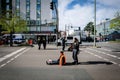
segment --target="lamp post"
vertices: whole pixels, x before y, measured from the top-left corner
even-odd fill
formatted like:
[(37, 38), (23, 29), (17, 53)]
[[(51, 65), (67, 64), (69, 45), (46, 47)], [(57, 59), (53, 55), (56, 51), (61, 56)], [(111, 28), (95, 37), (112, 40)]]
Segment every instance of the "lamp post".
[(96, 0), (94, 0), (94, 46), (96, 46)]
[(72, 24), (68, 25), (65, 25), (65, 32), (67, 33), (68, 31), (68, 37), (69, 35), (69, 31), (71, 27), (72, 29)]
[(52, 1), (50, 4), (50, 9), (55, 10), (56, 16), (56, 38), (58, 44), (58, 33), (59, 21), (59, 17), (57, 5), (56, 3)]

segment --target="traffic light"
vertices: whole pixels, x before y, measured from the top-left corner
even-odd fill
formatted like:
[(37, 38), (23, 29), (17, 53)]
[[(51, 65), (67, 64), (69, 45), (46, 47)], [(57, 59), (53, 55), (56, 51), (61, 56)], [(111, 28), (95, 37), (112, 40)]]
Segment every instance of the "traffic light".
[(51, 2), (50, 5), (50, 9), (52, 9), (53, 11), (54, 7), (54, 2)]
[(79, 30), (81, 30), (81, 27), (79, 27)]

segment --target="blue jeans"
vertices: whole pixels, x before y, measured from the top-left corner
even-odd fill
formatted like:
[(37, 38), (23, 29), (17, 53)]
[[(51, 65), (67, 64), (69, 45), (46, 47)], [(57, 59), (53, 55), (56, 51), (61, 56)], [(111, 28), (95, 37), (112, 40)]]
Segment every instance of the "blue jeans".
[(78, 52), (77, 49), (73, 49), (73, 54), (72, 55), (74, 62), (74, 63), (78, 63), (78, 55), (77, 57)]

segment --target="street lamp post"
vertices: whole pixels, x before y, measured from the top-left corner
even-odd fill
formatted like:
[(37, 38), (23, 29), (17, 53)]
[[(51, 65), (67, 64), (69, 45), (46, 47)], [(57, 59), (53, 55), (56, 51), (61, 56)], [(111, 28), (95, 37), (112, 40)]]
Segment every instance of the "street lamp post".
[(58, 32), (59, 22), (59, 18), (58, 9), (56, 3), (52, 1), (50, 4), (50, 8), (53, 10), (55, 10), (56, 14), (56, 35), (57, 45), (58, 43)]
[(72, 25), (65, 25), (65, 32), (67, 33), (68, 31), (68, 37), (70, 35), (69, 32), (70, 28), (72, 28)]
[(96, 46), (96, 0), (94, 0), (94, 46)]

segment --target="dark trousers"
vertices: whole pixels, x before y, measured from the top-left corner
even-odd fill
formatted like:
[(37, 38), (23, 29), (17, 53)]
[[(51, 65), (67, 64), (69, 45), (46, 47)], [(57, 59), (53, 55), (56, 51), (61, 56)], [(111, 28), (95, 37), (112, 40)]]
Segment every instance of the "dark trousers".
[(73, 53), (72, 58), (73, 56), (74, 63), (78, 63), (78, 55), (77, 57), (78, 52), (77, 49), (73, 49)]
[(43, 43), (43, 46), (45, 50), (46, 48), (46, 43)]
[(63, 45), (62, 48), (63, 52), (65, 49), (65, 45)]
[(38, 44), (38, 48), (40, 51), (41, 45), (41, 44)]

